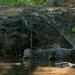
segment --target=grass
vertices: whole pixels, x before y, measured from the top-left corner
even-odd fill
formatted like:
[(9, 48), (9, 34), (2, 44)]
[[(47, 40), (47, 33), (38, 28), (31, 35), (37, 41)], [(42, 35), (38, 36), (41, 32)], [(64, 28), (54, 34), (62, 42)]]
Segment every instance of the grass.
[(0, 4), (7, 4), (16, 3), (16, 0), (0, 0)]
[(2, 5), (7, 4), (11, 4), (22, 3), (30, 5), (41, 5), (45, 3), (47, 1), (43, 0), (0, 0), (0, 4)]

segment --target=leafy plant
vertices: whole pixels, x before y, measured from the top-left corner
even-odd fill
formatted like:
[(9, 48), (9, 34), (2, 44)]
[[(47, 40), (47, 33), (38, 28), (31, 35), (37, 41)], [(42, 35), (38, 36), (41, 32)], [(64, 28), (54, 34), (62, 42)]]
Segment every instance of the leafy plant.
[(75, 32), (75, 25), (72, 29), (72, 32)]

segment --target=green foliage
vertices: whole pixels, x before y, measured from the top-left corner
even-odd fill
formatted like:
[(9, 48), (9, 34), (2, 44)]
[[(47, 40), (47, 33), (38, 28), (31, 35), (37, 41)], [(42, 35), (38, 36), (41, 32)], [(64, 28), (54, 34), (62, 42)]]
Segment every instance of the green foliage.
[(0, 0), (0, 4), (9, 4), (20, 3), (24, 3), (30, 5), (42, 5), (47, 1), (45, 0)]
[(11, 4), (16, 2), (16, 0), (0, 0), (0, 4)]
[(72, 32), (75, 32), (75, 25), (72, 29)]

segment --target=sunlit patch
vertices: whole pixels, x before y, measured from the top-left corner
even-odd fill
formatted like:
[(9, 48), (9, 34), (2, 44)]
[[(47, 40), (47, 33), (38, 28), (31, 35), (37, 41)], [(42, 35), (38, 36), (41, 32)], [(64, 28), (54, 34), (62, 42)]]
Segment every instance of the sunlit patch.
[(73, 75), (71, 74), (75, 75), (75, 69), (69, 68), (63, 68), (51, 67), (37, 67), (33, 72), (33, 74), (31, 75)]

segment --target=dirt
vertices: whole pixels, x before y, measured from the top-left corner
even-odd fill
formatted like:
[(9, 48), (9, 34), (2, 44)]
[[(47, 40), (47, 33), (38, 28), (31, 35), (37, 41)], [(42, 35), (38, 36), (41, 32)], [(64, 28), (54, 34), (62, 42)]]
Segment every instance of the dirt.
[(31, 75), (75, 75), (75, 69), (71, 68), (63, 68), (51, 67), (37, 67), (33, 72), (33, 74)]
[[(38, 66), (40, 67), (35, 68), (32, 73), (32, 74), (30, 72), (30, 75), (71, 75), (75, 75), (75, 69), (74, 68), (70, 68), (68, 67), (64, 68), (52, 67), (48, 66), (50, 67), (42, 67)], [(11, 75), (12, 73), (13, 72), (15, 72), (10, 70), (14, 67), (10, 65), (12, 64), (6, 64), (4, 65), (0, 65), (0, 75), (10, 75), (8, 74), (9, 70)], [(16, 75), (16, 74), (12, 74), (14, 75)], [(18, 75), (20, 75), (19, 73)], [(16, 69), (15, 68), (15, 70), (16, 70)]]

